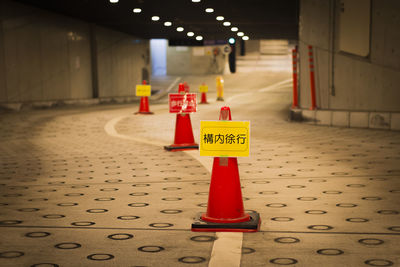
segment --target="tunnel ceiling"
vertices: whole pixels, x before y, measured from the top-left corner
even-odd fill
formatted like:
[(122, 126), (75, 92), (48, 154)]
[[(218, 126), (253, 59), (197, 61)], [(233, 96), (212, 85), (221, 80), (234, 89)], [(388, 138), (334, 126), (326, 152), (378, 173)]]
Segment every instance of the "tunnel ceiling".
[[(108, 0), (18, 0), (18, 2), (81, 19), (94, 24), (103, 26), (144, 38), (163, 38), (185, 42), (192, 40), (198, 35), (203, 36), (204, 40), (226, 40), (231, 37), (242, 38), (237, 36), (237, 32), (230, 31), (232, 27), (236, 27), (251, 39), (275, 39), (279, 38), (290, 39), (297, 39), (298, 33), (298, 15), (299, 5), (298, 0), (202, 0), (198, 3), (191, 0), (120, 0), (116, 3), (112, 3)], [(205, 8), (214, 8), (214, 13), (205, 12)], [(152, 21), (152, 16), (160, 16), (160, 21)], [(173, 22), (171, 27), (164, 26), (165, 21)], [(231, 22), (231, 26), (222, 26), (225, 20)], [(133, 8), (140, 8), (142, 13), (134, 13)], [(217, 21), (216, 16), (224, 16), (224, 21)], [(193, 37), (186, 36), (188, 31), (195, 32)], [(180, 26), (184, 28), (183, 33), (175, 30)]]

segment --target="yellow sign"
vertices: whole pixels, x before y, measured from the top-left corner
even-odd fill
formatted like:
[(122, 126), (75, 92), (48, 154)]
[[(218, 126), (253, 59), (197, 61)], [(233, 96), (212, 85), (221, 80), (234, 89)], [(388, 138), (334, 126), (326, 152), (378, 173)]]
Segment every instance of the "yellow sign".
[(200, 93), (207, 93), (208, 91), (208, 86), (206, 85), (201, 85), (199, 88)]
[(248, 157), (250, 148), (250, 121), (200, 121), (200, 155), (203, 156), (228, 157)]
[(151, 96), (151, 86), (149, 85), (136, 85), (136, 96)]

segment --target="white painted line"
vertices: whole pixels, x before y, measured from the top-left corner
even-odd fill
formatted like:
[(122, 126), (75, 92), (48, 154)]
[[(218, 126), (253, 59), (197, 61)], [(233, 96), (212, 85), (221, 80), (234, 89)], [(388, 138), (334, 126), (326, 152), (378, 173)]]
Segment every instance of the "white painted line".
[(210, 260), (208, 267), (240, 267), (243, 233), (218, 232), (216, 234), (217, 239), (214, 242)]
[[(128, 140), (134, 141), (151, 145), (161, 146), (162, 147), (169, 144), (159, 142), (157, 141), (150, 141), (146, 139), (132, 136), (128, 135), (119, 134), (115, 129), (115, 125), (120, 121), (129, 116), (119, 116), (107, 122), (104, 127), (105, 132), (109, 135), (115, 137), (123, 139)], [(130, 115), (133, 116), (135, 115)]]
[[(264, 88), (257, 90), (257, 92), (265, 92), (284, 87), (288, 86), (292, 81), (292, 78), (285, 80), (276, 83)], [(243, 93), (232, 96), (226, 100), (227, 105), (234, 99), (240, 97), (253, 94), (255, 92), (246, 92), (248, 93)]]
[[(214, 242), (208, 267), (240, 267), (243, 233), (217, 232), (216, 235), (217, 238)], [(113, 137), (119, 138), (162, 147), (167, 144), (156, 141), (150, 141), (145, 139), (118, 133), (115, 128), (115, 125), (122, 120), (129, 117), (125, 115), (117, 117), (107, 122), (104, 127), (105, 132), (109, 135)], [(198, 150), (183, 151), (198, 161), (211, 173), (212, 169), (213, 157), (200, 157)]]
[(176, 85), (181, 79), (183, 77), (177, 77), (170, 85), (166, 90), (166, 92), (170, 92)]
[(258, 92), (264, 92), (271, 91), (271, 90), (280, 88), (285, 86), (291, 83), (292, 82), (292, 78), (288, 79), (287, 79), (276, 83), (264, 88), (258, 90)]

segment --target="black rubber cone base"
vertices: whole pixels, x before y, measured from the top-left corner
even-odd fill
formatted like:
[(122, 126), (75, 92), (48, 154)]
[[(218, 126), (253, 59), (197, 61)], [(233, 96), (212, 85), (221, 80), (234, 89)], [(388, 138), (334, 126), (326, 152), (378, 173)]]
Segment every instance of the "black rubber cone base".
[(255, 232), (259, 231), (260, 224), (261, 222), (259, 213), (255, 212), (249, 212), (250, 220), (245, 222), (237, 223), (215, 223), (203, 221), (201, 218), (202, 213), (198, 214), (195, 220), (192, 224), (191, 230), (195, 232)]
[(138, 115), (136, 114), (150, 115), (154, 114), (155, 113), (148, 111), (150, 112), (141, 111), (136, 112), (133, 114)]
[(164, 146), (164, 149), (168, 151), (175, 151), (188, 150), (199, 149), (199, 145), (195, 144), (193, 145), (186, 145), (178, 146), (172, 145), (168, 146)]

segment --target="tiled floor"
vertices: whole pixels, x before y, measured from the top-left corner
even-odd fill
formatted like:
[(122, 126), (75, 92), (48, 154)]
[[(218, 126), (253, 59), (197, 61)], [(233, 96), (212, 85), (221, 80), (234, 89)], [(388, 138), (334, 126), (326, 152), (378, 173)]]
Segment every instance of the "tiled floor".
[[(216, 235), (212, 233), (194, 233), (189, 230), (195, 214), (206, 209), (210, 174), (207, 167), (211, 159), (200, 162), (198, 156), (182, 152), (166, 152), (160, 144), (170, 144), (173, 140), (175, 116), (168, 113), (165, 99), (150, 105), (155, 114), (150, 116), (132, 115), (139, 107), (127, 105), (102, 106), (7, 113), (0, 115), (0, 266), (208, 266)], [(261, 232), (244, 234), (240, 266), (400, 266), (400, 132), (359, 129), (335, 128), (287, 122), (286, 118), (290, 100), (290, 87), (268, 87), (291, 76), (288, 72), (278, 71), (273, 73), (246, 72), (225, 76), (225, 98), (232, 110), (233, 120), (251, 120), (251, 157), (238, 159), (245, 209), (259, 211), (262, 221)], [(201, 105), (197, 113), (191, 116), (196, 140), (199, 140), (199, 120), (216, 120), (221, 103), (215, 102), (214, 76), (201, 77), (185, 77), (194, 90), (204, 80), (210, 84), (209, 105)], [(104, 128), (111, 122), (118, 136), (112, 136)]]

